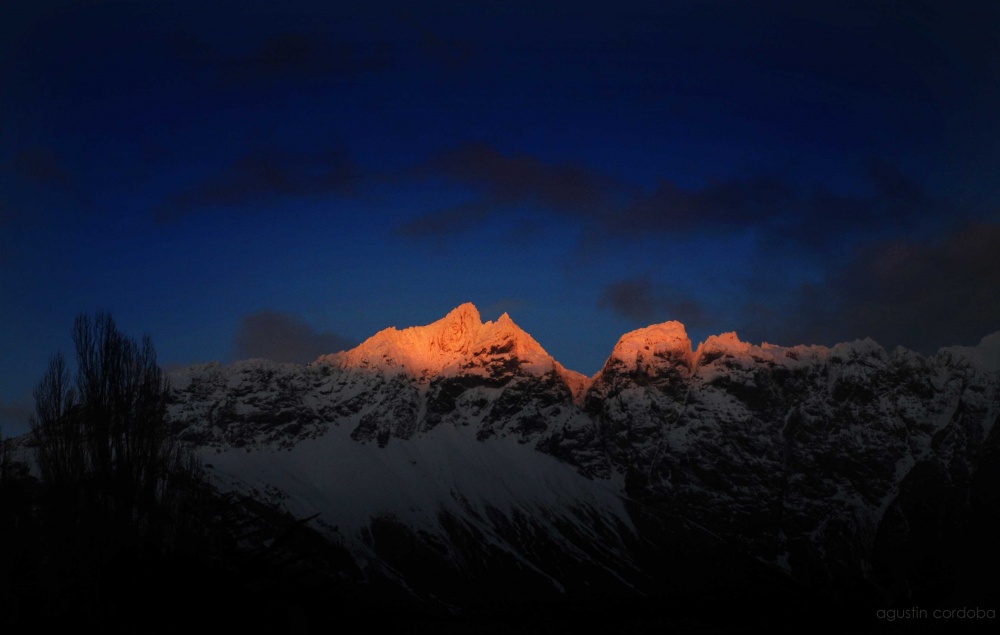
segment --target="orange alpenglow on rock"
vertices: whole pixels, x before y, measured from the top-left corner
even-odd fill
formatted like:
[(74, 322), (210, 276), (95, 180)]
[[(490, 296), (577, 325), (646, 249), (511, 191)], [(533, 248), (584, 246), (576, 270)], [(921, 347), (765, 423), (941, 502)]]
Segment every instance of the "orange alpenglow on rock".
[(478, 309), (471, 303), (465, 303), (452, 310), (443, 318), (425, 326), (415, 326), (402, 329), (391, 327), (384, 329), (351, 350), (321, 357), (316, 361), (346, 368), (361, 368), (384, 372), (402, 372), (418, 378), (429, 379), (440, 375), (473, 374), (482, 360), (499, 357), (515, 360), (523, 372), (538, 376), (555, 370), (572, 388), (587, 381), (584, 375), (566, 369), (549, 355), (536, 340), (514, 323), (506, 312), (495, 321), (482, 322)]

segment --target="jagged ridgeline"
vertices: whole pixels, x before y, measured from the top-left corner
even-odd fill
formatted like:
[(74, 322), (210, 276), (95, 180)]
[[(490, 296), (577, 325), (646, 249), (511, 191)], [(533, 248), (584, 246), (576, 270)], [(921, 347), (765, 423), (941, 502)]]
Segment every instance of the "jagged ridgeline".
[(985, 337), (978, 347), (951, 347), (927, 357), (902, 349), (888, 352), (869, 339), (829, 347), (749, 345), (732, 333), (710, 337), (695, 350), (680, 322), (659, 324), (623, 335), (602, 369), (590, 379), (563, 367), (506, 315), (484, 323), (475, 307), (466, 303), (430, 326), (383, 330), (350, 351), (328, 355), (305, 367), (254, 360), (192, 367), (172, 375), (169, 416), (224, 489), (254, 493), (300, 517), (312, 517), (318, 529), (347, 550), (368, 580), (379, 580), (418, 600), (452, 608), (515, 601), (653, 597), (693, 606), (705, 593), (756, 602), (762, 594), (873, 607), (905, 602), (975, 601), (985, 587), (971, 583), (983, 562), (997, 562), (994, 543), (1000, 464), (1000, 333)]

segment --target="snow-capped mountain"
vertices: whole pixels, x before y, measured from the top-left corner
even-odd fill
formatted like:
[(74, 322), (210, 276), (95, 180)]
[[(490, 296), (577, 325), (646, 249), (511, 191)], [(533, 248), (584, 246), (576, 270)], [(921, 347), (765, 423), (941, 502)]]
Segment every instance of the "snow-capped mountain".
[[(1000, 333), (987, 337), (977, 347), (944, 349), (929, 358), (903, 349), (887, 352), (870, 339), (829, 347), (750, 345), (730, 333), (711, 337), (695, 349), (678, 321), (655, 325), (623, 335), (600, 372), (590, 378), (564, 368), (506, 315), (484, 323), (475, 307), (465, 303), (429, 326), (383, 330), (352, 350), (328, 355), (307, 366), (280, 365), (261, 360), (196, 366), (173, 374), (170, 413), (184, 441), (197, 448), (220, 487), (254, 493), (312, 522), (349, 552), (365, 575), (391, 581), (408, 594), (452, 606), (488, 600), (481, 594), (576, 595), (616, 593), (622, 596), (735, 586), (814, 592), (828, 597), (909, 600), (940, 593), (941, 575), (959, 585), (967, 559), (958, 538), (984, 530), (1000, 483)], [(931, 542), (955, 540), (945, 551)]]

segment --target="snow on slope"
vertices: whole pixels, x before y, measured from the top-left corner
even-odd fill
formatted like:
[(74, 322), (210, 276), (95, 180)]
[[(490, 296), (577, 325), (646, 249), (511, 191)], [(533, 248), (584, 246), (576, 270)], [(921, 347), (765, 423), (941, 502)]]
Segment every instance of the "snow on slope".
[(440, 427), (410, 442), (391, 444), (383, 448), (352, 441), (342, 426), (319, 438), (286, 449), (271, 448), (249, 451), (234, 448), (216, 452), (204, 449), (202, 457), (220, 480), (235, 485), (242, 482), (265, 491), (278, 491), (285, 505), (298, 516), (320, 513), (323, 524), (337, 527), (337, 532), (346, 539), (358, 539), (372, 517), (393, 516), (413, 526), (432, 532), (438, 531), (438, 514), (443, 510), (466, 516), (470, 509), (484, 516), (488, 506), (509, 514), (516, 510), (533, 513), (581, 504), (614, 515), (628, 523), (615, 482), (586, 479), (565, 463), (508, 438), (485, 443), (478, 441), (468, 428)]
[(955, 346), (942, 348), (940, 353), (951, 354), (968, 359), (971, 363), (992, 371), (1000, 371), (1000, 330), (982, 338), (978, 346), (970, 347)]
[[(195, 367), (177, 375), (171, 413), (228, 488), (259, 490), (303, 517), (319, 512), (322, 525), (364, 560), (377, 562), (370, 532), (374, 518), (391, 518), (450, 545), (442, 514), (450, 515), (488, 543), (539, 568), (538, 549), (528, 537), (548, 536), (548, 548), (605, 567), (616, 559), (632, 567), (623, 544), (635, 529), (619, 497), (626, 496), (669, 510), (764, 561), (783, 565), (807, 583), (826, 584), (828, 572), (845, 580), (868, 579), (877, 534), (905, 535), (908, 520), (901, 499), (928, 470), (949, 471), (956, 487), (965, 487), (1000, 411), (1000, 333), (984, 338), (978, 347), (951, 347), (929, 358), (901, 349), (889, 353), (869, 339), (831, 347), (751, 345), (731, 333), (710, 337), (694, 351), (682, 324), (669, 322), (626, 333), (593, 379), (564, 369), (506, 315), (484, 324), (474, 306), (466, 303), (430, 326), (383, 330), (353, 350), (324, 357), (306, 368), (257, 361)], [(586, 549), (568, 536), (566, 526), (591, 538)], [(551, 575), (555, 588), (567, 577)]]
[[(414, 584), (385, 551), (385, 545), (375, 533), (377, 523), (389, 521), (418, 537), (419, 549), (435, 549), (445, 568), (460, 576), (471, 560), (498, 553), (549, 586), (551, 593), (562, 594), (575, 579), (567, 579), (566, 560), (586, 569), (605, 572), (615, 587), (630, 589), (640, 569), (625, 544), (635, 534), (620, 495), (621, 482), (587, 479), (569, 465), (510, 438), (480, 442), (472, 429), (442, 426), (409, 441), (381, 447), (352, 440), (347, 426), (332, 428), (328, 434), (285, 449), (275, 446), (251, 450), (232, 448), (200, 451), (217, 487), (261, 498), (299, 517), (314, 517), (313, 525), (347, 550), (366, 575), (379, 574), (396, 580), (406, 589)], [(474, 536), (478, 545), (471, 550), (459, 537)], [(441, 592), (433, 589), (421, 591), (435, 597)], [(490, 571), (497, 565), (476, 563)]]

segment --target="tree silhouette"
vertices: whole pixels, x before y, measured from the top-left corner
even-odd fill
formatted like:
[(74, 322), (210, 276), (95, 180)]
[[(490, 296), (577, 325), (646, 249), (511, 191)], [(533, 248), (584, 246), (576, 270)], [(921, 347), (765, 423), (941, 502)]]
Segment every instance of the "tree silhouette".
[(157, 363), (156, 354), (149, 336), (137, 341), (120, 332), (110, 314), (98, 313), (93, 318), (83, 315), (76, 317), (72, 333), (77, 365), (75, 386), (70, 384), (70, 374), (64, 357), (59, 353), (51, 359), (47, 370), (34, 390), (35, 414), (31, 419), (32, 434), (42, 479), (54, 490), (72, 490), (89, 505), (95, 505), (127, 524), (145, 524), (168, 483), (171, 469), (179, 465), (180, 457), (170, 437), (166, 415), (167, 381)]
[(8, 467), (11, 461), (11, 455), (9, 443), (3, 434), (2, 426), (0, 426), (0, 484), (1, 484), (7, 481)]
[(89, 628), (102, 633), (173, 633), (189, 628), (193, 620), (220, 629), (281, 631), (306, 597), (317, 607), (317, 615), (327, 614), (335, 586), (326, 582), (360, 574), (347, 552), (323, 540), (308, 524), (251, 498), (215, 492), (192, 453), (178, 450), (165, 412), (168, 386), (148, 336), (138, 341), (123, 335), (109, 315), (77, 316), (72, 333), (77, 366), (74, 378), (63, 355), (54, 355), (34, 391), (35, 412), (30, 421), (40, 483), (24, 470), (15, 470), (12, 478), (3, 477), (3, 466), (12, 463), (0, 445), (0, 543), (18, 547), (0, 551), (0, 633)]
[(35, 414), (30, 417), (32, 436), (35, 446), (35, 455), (43, 480), (51, 484), (61, 484), (78, 483), (83, 477), (85, 469), (85, 447), (79, 417), (71, 416), (75, 395), (70, 385), (69, 373), (64, 357), (60, 353), (50, 358), (47, 370), (33, 391), (35, 402)]

